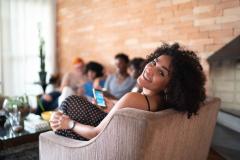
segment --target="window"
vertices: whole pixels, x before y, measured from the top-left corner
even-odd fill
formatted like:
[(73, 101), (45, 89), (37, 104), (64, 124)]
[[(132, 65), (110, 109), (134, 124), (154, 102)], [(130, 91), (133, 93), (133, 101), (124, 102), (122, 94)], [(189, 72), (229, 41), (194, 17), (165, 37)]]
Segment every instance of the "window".
[(0, 78), (0, 92), (5, 95), (9, 95), (13, 96), (17, 95), (30, 94), (28, 95), (42, 93), (41, 87), (33, 83), (40, 81), (39, 80), (38, 72), (40, 71), (39, 44), (39, 34), (38, 30), (40, 25), (42, 36), (45, 40), (46, 70), (49, 75), (55, 72), (55, 1), (53, 0), (0, 0), (0, 63), (1, 61), (0, 70), (1, 71)]
[[(3, 64), (2, 57), (1, 53), (3, 53), (0, 51), (0, 95), (3, 93), (2, 86), (3, 84), (2, 84), (3, 82), (2, 82), (2, 64)], [(0, 41), (0, 49), (1, 49), (1, 41)], [(0, 35), (1, 36), (1, 35)], [(1, 40), (1, 39), (0, 40)]]

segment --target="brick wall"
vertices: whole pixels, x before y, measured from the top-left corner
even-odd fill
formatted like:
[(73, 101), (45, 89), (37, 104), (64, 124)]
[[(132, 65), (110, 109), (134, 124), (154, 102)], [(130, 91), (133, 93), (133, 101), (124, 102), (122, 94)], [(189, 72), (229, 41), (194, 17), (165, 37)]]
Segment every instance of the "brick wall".
[(86, 60), (95, 60), (102, 63), (108, 67), (112, 66), (111, 60), (116, 53), (121, 52), (126, 52), (131, 58), (135, 56), (140, 56), (144, 57), (161, 43), (161, 41), (172, 42), (179, 42), (196, 51), (202, 59), (206, 71), (208, 71), (208, 66), (205, 59), (235, 37), (240, 34), (240, 0), (149, 0), (57, 0), (57, 41), (58, 63), (61, 73), (67, 71), (71, 66), (71, 59), (76, 56), (80, 56)]

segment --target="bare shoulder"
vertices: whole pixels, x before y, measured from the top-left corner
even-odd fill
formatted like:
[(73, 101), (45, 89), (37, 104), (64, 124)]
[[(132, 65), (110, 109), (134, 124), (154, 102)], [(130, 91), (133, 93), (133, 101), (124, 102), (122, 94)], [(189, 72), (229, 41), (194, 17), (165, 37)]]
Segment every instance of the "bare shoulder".
[(118, 104), (120, 108), (135, 108), (145, 110), (147, 110), (147, 107), (145, 98), (142, 94), (134, 92), (130, 92), (126, 94), (117, 102), (120, 104)]
[(126, 94), (120, 99), (131, 100), (133, 100), (137, 98), (141, 98), (144, 96), (142, 94), (134, 92), (130, 92)]

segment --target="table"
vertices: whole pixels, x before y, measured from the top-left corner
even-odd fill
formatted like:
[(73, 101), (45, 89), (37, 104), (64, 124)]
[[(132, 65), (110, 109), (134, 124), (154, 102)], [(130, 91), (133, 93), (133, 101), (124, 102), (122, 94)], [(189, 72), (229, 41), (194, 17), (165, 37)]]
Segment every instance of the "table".
[(38, 132), (31, 132), (24, 130), (18, 133), (13, 132), (10, 127), (9, 125), (8, 127), (4, 128), (0, 128), (0, 150), (7, 149), (7, 148), (19, 145), (26, 143), (37, 141), (38, 141), (39, 134), (43, 132), (44, 131)]

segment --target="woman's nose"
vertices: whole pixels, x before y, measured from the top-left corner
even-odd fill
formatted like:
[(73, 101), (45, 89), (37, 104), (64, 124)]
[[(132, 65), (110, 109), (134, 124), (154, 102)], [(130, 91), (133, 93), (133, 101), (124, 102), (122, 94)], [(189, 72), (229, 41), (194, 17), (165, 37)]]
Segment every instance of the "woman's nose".
[(146, 68), (146, 71), (149, 76), (153, 76), (154, 72), (154, 67), (152, 66), (150, 66)]

